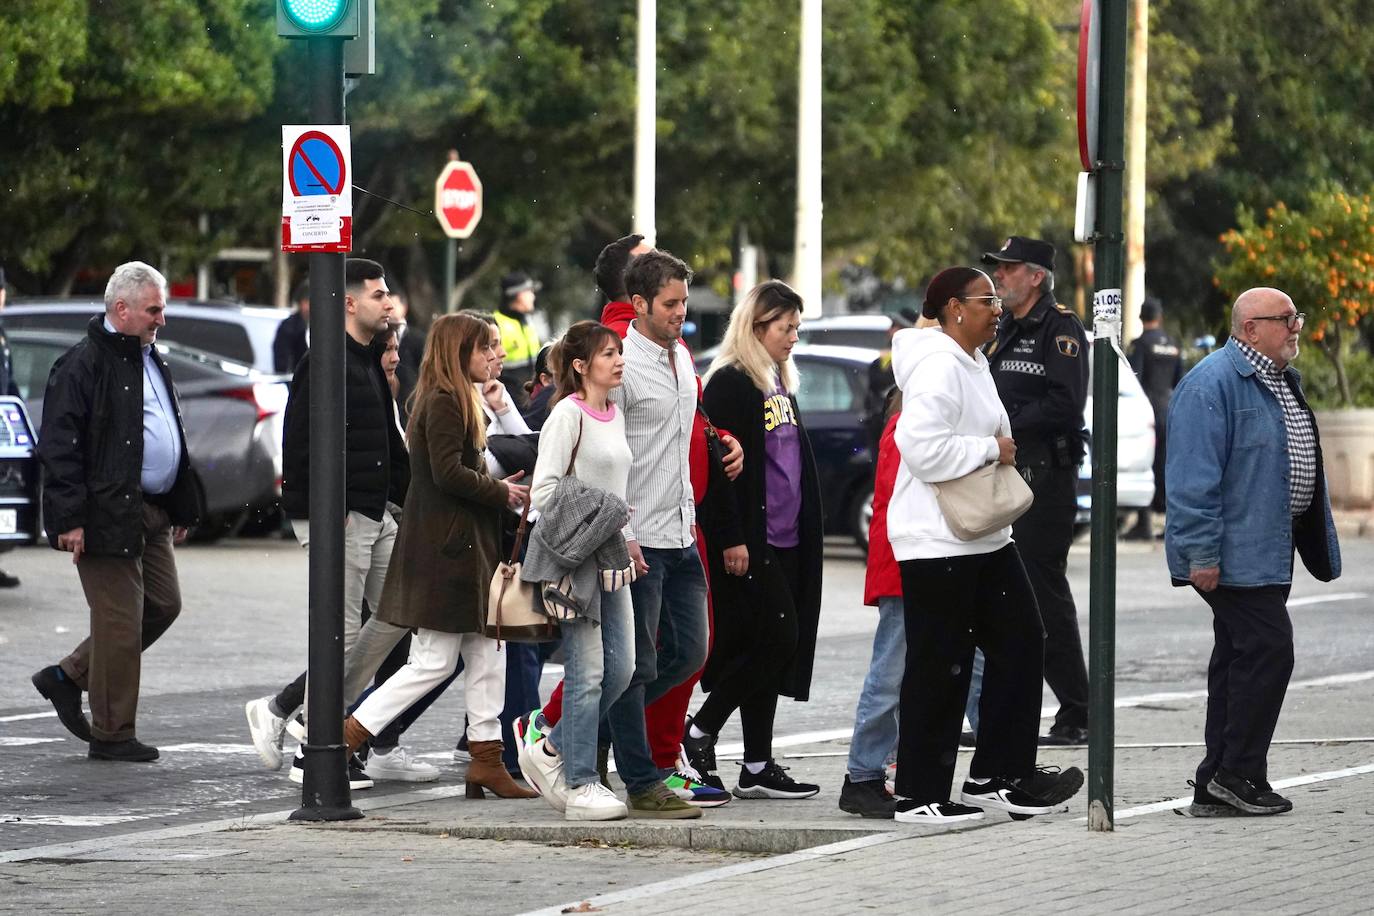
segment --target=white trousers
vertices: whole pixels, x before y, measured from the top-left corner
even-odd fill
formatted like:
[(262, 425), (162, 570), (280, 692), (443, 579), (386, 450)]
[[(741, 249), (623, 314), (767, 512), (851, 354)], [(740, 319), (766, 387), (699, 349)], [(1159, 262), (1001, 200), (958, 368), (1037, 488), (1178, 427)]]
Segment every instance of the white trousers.
[(468, 721), (467, 735), (469, 742), (501, 740), (499, 717), (504, 703), (506, 662), (495, 641), (479, 633), (456, 634), (421, 628), (413, 635), (407, 664), (371, 693), (352, 715), (371, 734), (376, 735), (394, 719), (444, 681), (455, 671), (459, 657), (464, 661), (465, 704)]

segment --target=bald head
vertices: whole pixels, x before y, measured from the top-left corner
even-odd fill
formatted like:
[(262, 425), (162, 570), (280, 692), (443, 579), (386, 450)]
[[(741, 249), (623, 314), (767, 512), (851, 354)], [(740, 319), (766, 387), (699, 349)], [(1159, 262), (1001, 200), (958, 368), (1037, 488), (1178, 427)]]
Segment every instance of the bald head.
[(1231, 333), (1234, 338), (1247, 344), (1272, 359), (1281, 367), (1296, 357), (1298, 350), (1298, 333), (1302, 325), (1301, 319), (1291, 298), (1281, 290), (1270, 288), (1253, 288), (1242, 293), (1236, 300), (1232, 309)]

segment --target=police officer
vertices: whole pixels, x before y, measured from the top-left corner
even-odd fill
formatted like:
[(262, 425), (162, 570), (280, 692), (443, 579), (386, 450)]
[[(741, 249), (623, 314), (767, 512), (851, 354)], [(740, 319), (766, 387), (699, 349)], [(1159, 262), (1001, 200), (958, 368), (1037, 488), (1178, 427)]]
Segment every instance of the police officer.
[(1078, 316), (1054, 300), (1054, 246), (1041, 240), (1012, 235), (998, 251), (984, 254), (983, 262), (995, 265), (994, 281), (1004, 309), (997, 336), (986, 352), (998, 391), (1009, 417), (1017, 446), (1016, 465), (1035, 495), (1032, 507), (1013, 525), (1013, 535), (1035, 592), (1046, 632), (1044, 676), (1061, 705), (1043, 744), (1067, 745), (1087, 742), (1088, 683), (1076, 612), (1066, 573), (1077, 508), (1076, 489), (1085, 438), (1083, 421), (1089, 371), (1086, 335)]
[(1183, 373), (1180, 345), (1162, 327), (1162, 306), (1156, 298), (1146, 298), (1139, 311), (1144, 332), (1130, 345), (1129, 362), (1153, 408), (1156, 440), (1153, 468), (1155, 490), (1150, 506), (1140, 509), (1136, 527), (1125, 536), (1130, 540), (1154, 540), (1152, 512), (1165, 512), (1165, 483), (1166, 425), (1169, 400)]
[(500, 381), (507, 387), (512, 405), (522, 407), (528, 402), (524, 384), (533, 378), (535, 361), (541, 348), (541, 340), (529, 322), (535, 306), (535, 295), (543, 286), (523, 273), (517, 272), (503, 276), (501, 280), (502, 305), (494, 314), (505, 353)]

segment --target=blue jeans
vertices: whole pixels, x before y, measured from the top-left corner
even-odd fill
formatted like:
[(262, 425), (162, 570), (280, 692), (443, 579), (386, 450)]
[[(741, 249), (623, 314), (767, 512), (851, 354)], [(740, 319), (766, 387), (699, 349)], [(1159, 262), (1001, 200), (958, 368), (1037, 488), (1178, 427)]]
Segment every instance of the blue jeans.
[(623, 588), (615, 592), (601, 594), (601, 621), (599, 625), (582, 617), (562, 622), (564, 657), (564, 693), (562, 718), (548, 734), (548, 739), (562, 757), (566, 784), (571, 790), (600, 780), (596, 768), (599, 722), (629, 684), (634, 671), (635, 648), (633, 630), (633, 615), (627, 590)]
[(856, 711), (854, 728), (847, 768), (851, 782), (885, 779), (887, 762), (894, 752), (897, 740), (899, 696), (906, 655), (903, 601), (901, 597), (882, 597), (878, 604), (879, 619), (874, 638), (869, 671), (865, 679)]
[(614, 748), (618, 772), (630, 793), (646, 791), (663, 777), (654, 764), (646, 732), (645, 708), (701, 669), (707, 654), (707, 625), (706, 580), (695, 545), (682, 548), (641, 548), (649, 571), (631, 585), (635, 647), (635, 670), (628, 687), (607, 712), (607, 724)]
[(974, 736), (977, 737), (979, 726), (979, 704), (981, 696), (985, 662), (983, 653), (981, 649), (976, 649), (973, 661), (969, 693), (966, 702), (965, 715), (970, 725), (970, 729)]

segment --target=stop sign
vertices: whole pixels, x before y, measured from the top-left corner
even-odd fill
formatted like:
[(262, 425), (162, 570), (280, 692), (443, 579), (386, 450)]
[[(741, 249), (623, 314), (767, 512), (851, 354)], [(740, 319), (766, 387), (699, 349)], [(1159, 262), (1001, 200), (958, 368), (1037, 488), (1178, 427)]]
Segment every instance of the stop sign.
[(471, 164), (463, 161), (449, 161), (441, 172), (436, 182), (435, 213), (439, 223), (446, 235), (452, 238), (467, 238), (472, 234), (482, 216), (482, 184)]

